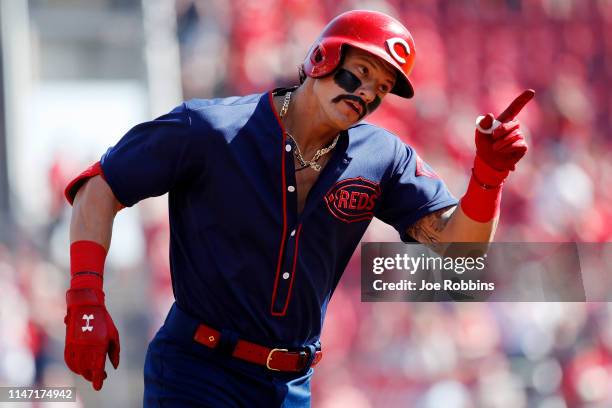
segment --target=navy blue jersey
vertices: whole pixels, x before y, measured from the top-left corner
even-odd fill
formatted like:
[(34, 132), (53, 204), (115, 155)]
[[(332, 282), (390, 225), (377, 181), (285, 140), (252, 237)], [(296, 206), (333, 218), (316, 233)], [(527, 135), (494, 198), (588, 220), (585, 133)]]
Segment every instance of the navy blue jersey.
[(444, 184), (418, 157), (413, 149), (384, 129), (365, 123), (358, 124), (342, 133), (329, 161), (309, 193), (302, 213), (298, 214), (293, 145), (285, 134), (269, 93), (240, 97), (189, 101), (155, 120), (137, 125), (102, 156), (101, 165), (106, 180), (119, 201), (128, 208), (143, 199), (169, 192), (170, 256), (173, 290), (178, 306), (210, 326), (237, 331), (243, 339), (275, 347), (298, 347), (318, 341), (328, 302), (350, 258), (372, 218), (376, 217), (397, 228), (403, 240), (410, 240), (404, 230), (418, 219), (434, 211), (457, 203)]

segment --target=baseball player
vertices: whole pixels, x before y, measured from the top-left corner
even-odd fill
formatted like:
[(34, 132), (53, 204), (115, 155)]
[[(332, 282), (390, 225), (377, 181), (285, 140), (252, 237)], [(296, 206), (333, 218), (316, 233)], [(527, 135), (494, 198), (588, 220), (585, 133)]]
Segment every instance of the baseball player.
[(340, 14), (325, 27), (300, 68), (300, 85), (247, 96), (188, 101), (155, 120), (135, 126), (96, 163), (72, 181), (66, 189), (67, 200), (74, 205), (70, 231), (71, 278), (67, 301), (65, 360), (69, 368), (101, 389), (105, 377), (106, 354), (116, 369), (119, 363), (119, 334), (104, 304), (103, 269), (114, 218), (118, 211), (149, 197), (169, 193), (170, 259), (175, 303), (148, 348), (144, 370), (144, 407), (304, 407), (310, 405), (310, 379), (322, 356), (320, 334), (327, 305), (349, 260), (373, 216), (395, 227), (403, 240), (426, 243), (467, 241), (490, 242), (499, 216), (499, 205), (503, 182), (528, 148), (515, 116), (534, 94), (528, 90), (495, 119), (491, 113), (478, 119), (476, 133), (476, 154), (468, 189), (459, 203), (415, 150), (384, 129), (362, 122), (390, 92), (408, 99), (415, 93), (408, 76), (415, 62), (415, 46), (411, 34), (399, 21), (379, 12), (358, 10)]

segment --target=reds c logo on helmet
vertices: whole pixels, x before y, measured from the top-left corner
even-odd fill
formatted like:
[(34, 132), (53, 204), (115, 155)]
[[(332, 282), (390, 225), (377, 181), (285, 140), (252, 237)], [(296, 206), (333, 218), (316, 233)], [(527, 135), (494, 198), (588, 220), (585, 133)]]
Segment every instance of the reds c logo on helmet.
[(354, 10), (342, 14), (333, 19), (324, 29), (309, 51), (304, 63), (304, 72), (307, 76), (315, 78), (322, 77), (334, 72), (340, 63), (342, 55), (342, 46), (349, 46), (355, 47), (379, 57), (394, 67), (397, 72), (396, 84), (390, 92), (406, 98), (411, 98), (414, 94), (413, 87), (408, 77), (415, 63), (415, 48), (414, 41), (409, 31), (399, 22), (393, 18), (381, 12), (362, 10)]

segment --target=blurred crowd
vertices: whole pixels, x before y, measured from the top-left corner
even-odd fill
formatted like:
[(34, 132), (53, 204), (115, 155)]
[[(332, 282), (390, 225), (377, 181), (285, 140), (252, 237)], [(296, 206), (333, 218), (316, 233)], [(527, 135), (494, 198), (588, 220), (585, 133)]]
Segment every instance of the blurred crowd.
[[(453, 193), (460, 197), (465, 190), (474, 153), (473, 133), (475, 116), (488, 112), (498, 113), (525, 88), (536, 89), (536, 97), (519, 115), (531, 148), (505, 186), (496, 241), (612, 241), (612, 178), (612, 138), (612, 0), (412, 0), (333, 1), (329, 0), (176, 0), (177, 30), (180, 46), (184, 99), (254, 93), (297, 83), (297, 70), (313, 40), (330, 18), (350, 8), (368, 8), (387, 12), (406, 24), (416, 40), (417, 60), (412, 76), (416, 95), (411, 101), (389, 95), (369, 121), (385, 127), (416, 148), (446, 182)], [(605, 303), (579, 303), (369, 304), (360, 302), (358, 250), (332, 299), (325, 324), (322, 343), (326, 354), (313, 379), (313, 404), (319, 407), (482, 407), (595, 408), (612, 406), (612, 306)], [(67, 235), (68, 209), (61, 196), (61, 188), (75, 173), (57, 163), (49, 172), (49, 185), (54, 194), (48, 227), (37, 239), (27, 234), (17, 237), (9, 248), (0, 243), (0, 384), (67, 384), (73, 381), (63, 363), (63, 293), (67, 286), (66, 253), (52, 249), (53, 237), (63, 230), (60, 248), (68, 250)], [(110, 307), (121, 334), (134, 349), (122, 351), (136, 383), (141, 383), (143, 348), (160, 323), (172, 297), (167, 256), (168, 238), (166, 213), (157, 206), (142, 204), (138, 211), (137, 233), (143, 243), (138, 267), (111, 267)], [(377, 222), (367, 233), (365, 241), (398, 240)], [(130, 314), (117, 304), (141, 304)]]

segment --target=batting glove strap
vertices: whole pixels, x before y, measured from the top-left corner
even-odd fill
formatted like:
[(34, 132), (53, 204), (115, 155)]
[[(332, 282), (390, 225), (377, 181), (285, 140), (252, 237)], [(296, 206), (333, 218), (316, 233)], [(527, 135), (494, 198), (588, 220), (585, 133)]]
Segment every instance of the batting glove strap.
[(501, 171), (494, 168), (489, 165), (477, 155), (474, 160), (474, 164), (472, 170), (472, 174), (475, 179), (475, 181), (483, 187), (488, 189), (501, 187), (509, 174), (508, 170)]
[(66, 293), (66, 302), (68, 307), (79, 306), (104, 306), (105, 295), (103, 291), (99, 289), (87, 288), (81, 288), (79, 289), (69, 289)]

